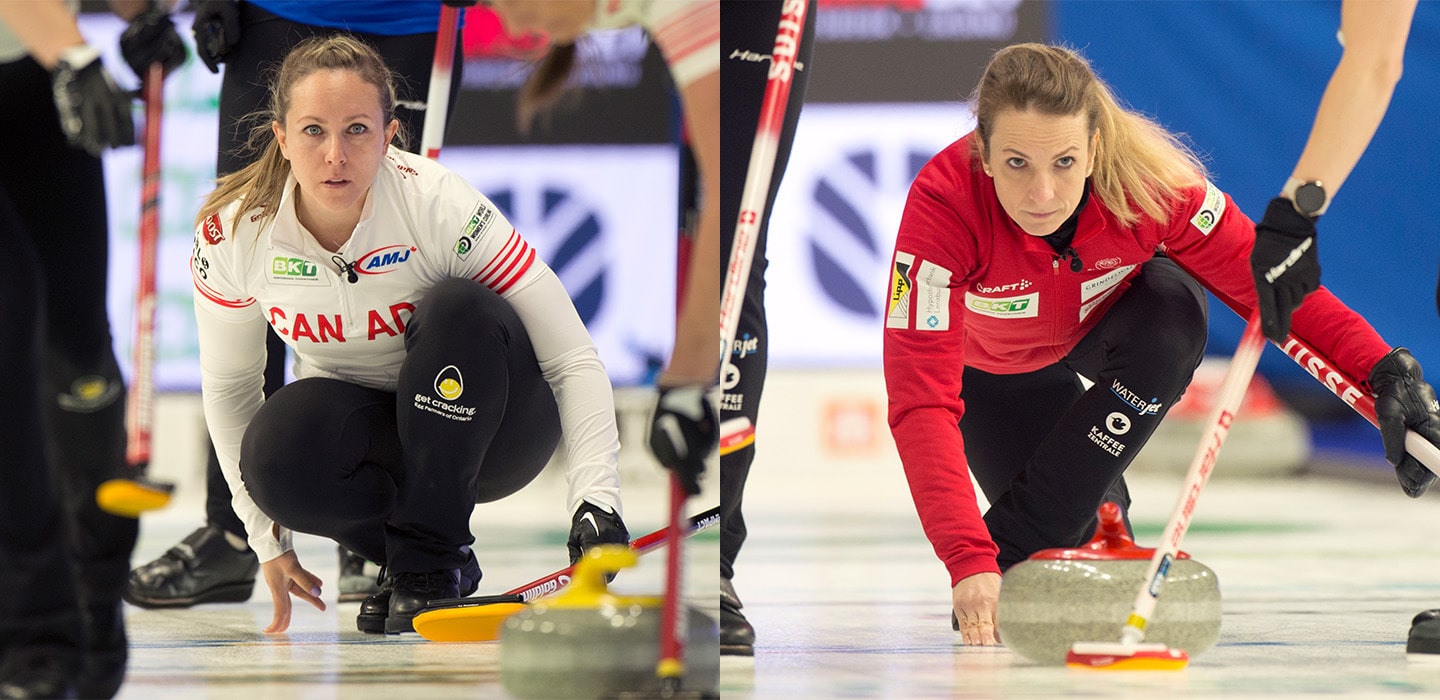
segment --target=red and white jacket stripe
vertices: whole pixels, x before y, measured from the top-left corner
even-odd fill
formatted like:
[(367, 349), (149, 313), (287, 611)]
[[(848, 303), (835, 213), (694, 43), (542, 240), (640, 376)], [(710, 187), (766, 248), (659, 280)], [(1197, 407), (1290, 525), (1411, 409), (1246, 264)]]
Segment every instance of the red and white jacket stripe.
[[(1078, 274), (1046, 242), (1023, 232), (1002, 209), (992, 181), (971, 158), (972, 134), (953, 143), (930, 160), (913, 182), (903, 214), (892, 261), (884, 336), (884, 365), (889, 401), (889, 421), (923, 528), (951, 577), (951, 584), (976, 573), (997, 571), (996, 554), (977, 503), (958, 426), (965, 407), (961, 395), (963, 366), (1001, 374), (1030, 372), (1063, 359), (1126, 290), (1141, 266), (1160, 249), (1193, 273), (1208, 290), (1251, 311), (1257, 301), (1248, 259), (1254, 242), (1254, 225), (1225, 194), (1208, 182), (1186, 190), (1165, 224), (1148, 218), (1126, 227), (1093, 195), (1080, 214), (1072, 246), (1084, 267)], [(1323, 288), (1311, 294), (1293, 316), (1292, 332), (1359, 381), (1390, 348), (1364, 319)]]
[(430, 287), (447, 278), (472, 279), (493, 289), (513, 307), (530, 335), (542, 372), (557, 396), (568, 463), (570, 512), (584, 500), (619, 510), (618, 441), (611, 386), (594, 344), (559, 279), (491, 201), (461, 177), (431, 160), (391, 147), (383, 162), (353, 234), (337, 255), (359, 276), (355, 284), (296, 219), (293, 175), (272, 218), (234, 201), (196, 227), (192, 262), (206, 420), (238, 513), (262, 562), (289, 550), (288, 532), (280, 541), (271, 535), (271, 522), (254, 504), (239, 477), (239, 450), (244, 431), (262, 402), (265, 328), (268, 323), (293, 351), (295, 377), (327, 377), (394, 392), (404, 349), (404, 331), (417, 303)]

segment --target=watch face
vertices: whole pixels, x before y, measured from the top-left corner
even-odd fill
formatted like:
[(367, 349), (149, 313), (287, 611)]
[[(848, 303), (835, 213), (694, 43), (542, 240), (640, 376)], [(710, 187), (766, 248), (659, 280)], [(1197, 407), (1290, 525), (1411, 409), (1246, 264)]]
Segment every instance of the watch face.
[(1307, 215), (1313, 215), (1324, 207), (1327, 195), (1322, 186), (1315, 181), (1303, 183), (1295, 190), (1294, 201), (1297, 209)]

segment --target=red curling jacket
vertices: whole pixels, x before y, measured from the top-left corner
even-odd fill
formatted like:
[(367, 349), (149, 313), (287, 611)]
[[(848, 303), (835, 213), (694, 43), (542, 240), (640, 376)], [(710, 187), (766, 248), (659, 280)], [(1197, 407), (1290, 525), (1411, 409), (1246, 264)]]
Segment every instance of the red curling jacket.
[[(884, 334), (884, 366), (889, 402), (888, 419), (924, 531), (951, 575), (951, 585), (973, 574), (997, 571), (997, 549), (986, 529), (971, 481), (958, 424), (963, 413), (962, 368), (968, 365), (996, 375), (1034, 371), (1063, 359), (1127, 289), (1140, 267), (1160, 250), (1189, 270), (1206, 289), (1251, 311), (1257, 302), (1249, 260), (1254, 241), (1254, 223), (1209, 181), (1183, 191), (1166, 224), (1147, 217), (1127, 227), (1094, 195), (1081, 210), (1072, 247), (1082, 267), (1078, 273), (1046, 241), (1024, 233), (1003, 210), (992, 181), (972, 157), (973, 132), (932, 157), (913, 182), (903, 214), (892, 262)], [(1292, 331), (1350, 376), (1361, 380), (1390, 348), (1368, 323), (1322, 286), (1293, 314)]]

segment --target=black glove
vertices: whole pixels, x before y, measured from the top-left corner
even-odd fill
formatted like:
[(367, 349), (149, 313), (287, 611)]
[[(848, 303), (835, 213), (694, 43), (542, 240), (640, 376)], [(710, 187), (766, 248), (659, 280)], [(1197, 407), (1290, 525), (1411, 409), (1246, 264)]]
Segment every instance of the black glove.
[(1251, 259), (1252, 271), (1257, 289), (1263, 330), (1267, 338), (1281, 344), (1289, 334), (1291, 315), (1301, 304), (1305, 295), (1319, 288), (1320, 272), (1317, 249), (1315, 221), (1295, 210), (1292, 200), (1277, 196), (1270, 202), (1262, 219), (1256, 226), (1256, 237)]
[(1436, 480), (1436, 475), (1405, 451), (1406, 429), (1412, 430), (1432, 444), (1440, 446), (1440, 405), (1431, 386), (1424, 381), (1421, 366), (1405, 348), (1394, 348), (1371, 369), (1369, 380), (1387, 459), (1394, 467), (1403, 490), (1410, 498), (1420, 497)]
[(442, 0), (442, 4), (448, 6), (458, 8), (468, 8), (477, 4), (479, 0)]
[(699, 481), (705, 470), (705, 461), (718, 439), (718, 420), (714, 409), (706, 395), (706, 388), (701, 386), (661, 388), (654, 414), (648, 442), (652, 452), (662, 466), (678, 474), (687, 493), (694, 496), (700, 493)]
[(236, 0), (195, 0), (193, 4), (195, 13), (192, 29), (196, 44), (197, 55), (212, 73), (219, 73), (219, 65), (225, 61), (225, 57), (239, 41), (240, 35), (239, 6)]
[(131, 113), (131, 96), (119, 89), (100, 61), (98, 51), (87, 45), (79, 45), (62, 52), (52, 73), (52, 89), (61, 127), (71, 144), (98, 156), (106, 147), (131, 145), (135, 143), (134, 125)]
[(169, 15), (158, 5), (152, 4), (132, 20), (120, 37), (120, 47), (123, 58), (138, 77), (143, 80), (152, 64), (160, 62), (166, 75), (184, 63), (187, 54), (185, 46)]
[[(597, 545), (604, 544), (628, 544), (630, 540), (629, 533), (619, 515), (606, 510), (587, 501), (583, 501), (573, 517), (572, 526), (567, 544), (571, 566), (577, 562), (584, 552)], [(609, 574), (608, 579), (613, 580), (614, 574)]]

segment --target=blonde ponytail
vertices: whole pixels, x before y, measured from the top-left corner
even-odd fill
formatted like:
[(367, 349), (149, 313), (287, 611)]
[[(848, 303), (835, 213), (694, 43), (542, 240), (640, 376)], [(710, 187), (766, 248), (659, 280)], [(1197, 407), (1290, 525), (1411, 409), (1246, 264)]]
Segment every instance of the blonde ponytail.
[(972, 98), (979, 147), (988, 148), (996, 117), (1004, 111), (1034, 111), (1055, 116), (1086, 114), (1089, 133), (1100, 133), (1092, 177), (1092, 193), (1125, 225), (1134, 225), (1144, 216), (1165, 223), (1171, 215), (1179, 190), (1203, 182), (1207, 171), (1198, 156), (1177, 136), (1144, 115), (1123, 107), (1085, 59), (1069, 48), (1034, 43), (1007, 46), (992, 57)]

